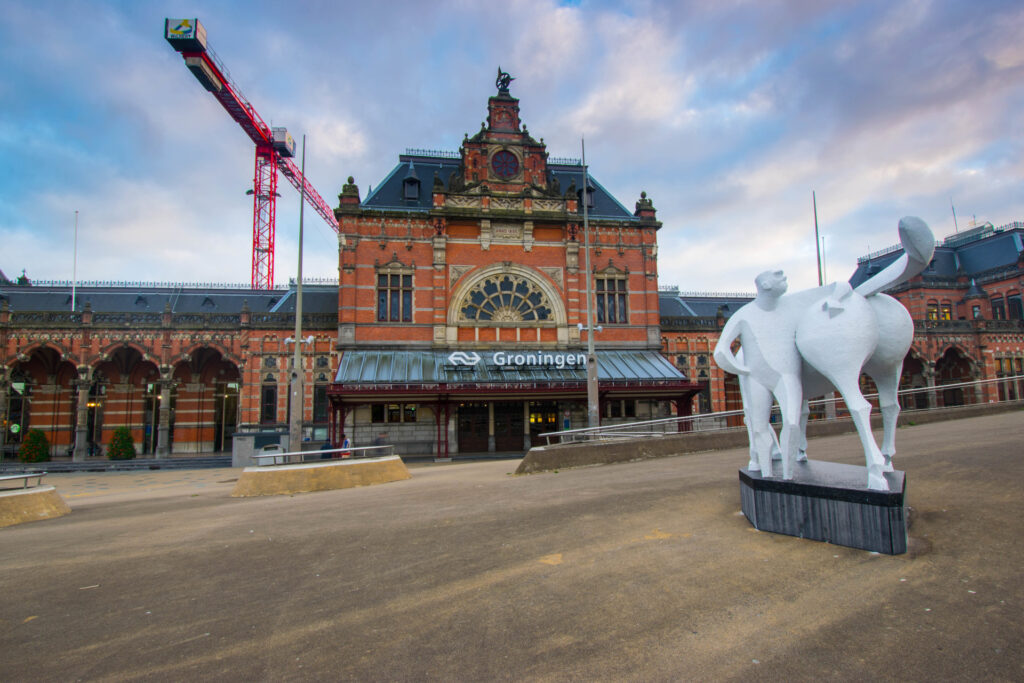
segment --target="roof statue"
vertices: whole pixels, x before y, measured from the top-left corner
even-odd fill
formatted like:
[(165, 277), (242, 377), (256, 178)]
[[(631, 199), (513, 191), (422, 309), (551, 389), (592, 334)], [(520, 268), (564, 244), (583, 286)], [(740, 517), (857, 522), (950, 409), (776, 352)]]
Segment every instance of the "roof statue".
[(499, 91), (499, 93), (508, 93), (509, 86), (514, 77), (511, 77), (509, 73), (503, 71), (499, 65), (498, 69), (498, 73), (495, 84)]
[[(794, 462), (806, 460), (807, 399), (820, 396), (834, 388), (841, 394), (851, 414), (864, 449), (870, 489), (889, 490), (884, 473), (892, 471), (896, 422), (899, 411), (897, 392), (903, 361), (913, 341), (914, 327), (908, 311), (898, 301), (880, 292), (918, 275), (931, 260), (935, 242), (929, 227), (920, 218), (906, 217), (899, 221), (899, 232), (904, 252), (895, 262), (854, 289), (845, 281), (786, 295), (787, 282), (782, 270), (767, 271), (756, 276), (757, 297), (729, 318), (713, 354), (721, 369), (738, 375), (750, 442), (750, 471), (760, 471), (762, 477), (772, 477), (772, 450), (781, 451), (783, 479), (793, 479)], [(871, 434), (870, 405), (859, 389), (860, 372), (870, 375), (878, 389), (884, 432), (881, 450)], [(773, 395), (780, 407), (783, 421), (778, 441), (769, 423)], [(730, 347), (738, 339), (741, 350), (735, 354)]]

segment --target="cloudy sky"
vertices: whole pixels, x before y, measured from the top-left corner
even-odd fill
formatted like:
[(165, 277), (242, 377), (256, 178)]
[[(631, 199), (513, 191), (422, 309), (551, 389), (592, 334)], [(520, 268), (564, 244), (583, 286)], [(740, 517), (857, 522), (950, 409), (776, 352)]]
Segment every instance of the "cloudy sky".
[[(754, 274), (769, 267), (785, 267), (794, 288), (816, 284), (813, 197), (815, 191), (829, 279), (849, 277), (859, 256), (897, 242), (896, 221), (909, 213), (926, 219), (939, 239), (954, 232), (953, 203), (960, 231), (974, 220), (1000, 225), (1024, 219), (1024, 9), (1020, 1), (827, 1), (711, 0), (689, 2), (423, 1), (72, 2), (0, 0), (0, 145), (0, 270), (39, 279), (71, 279), (75, 212), (79, 211), (78, 279), (248, 283), (250, 277), (252, 144), (162, 38), (164, 17), (199, 17), (234, 81), (267, 121), (308, 137), (307, 176), (333, 206), (346, 176), (353, 175), (364, 194), (385, 177), (406, 147), (457, 150), (464, 133), (478, 131), (499, 65), (512, 74), (523, 120), (554, 156), (578, 157), (583, 135), (593, 176), (630, 208), (644, 189), (655, 203), (660, 221), (660, 283), (691, 291), (751, 291)], [(294, 273), (299, 209), (297, 193), (282, 179), (277, 226), (277, 282)], [(333, 232), (312, 212), (306, 212), (305, 275), (336, 278), (337, 248)]]

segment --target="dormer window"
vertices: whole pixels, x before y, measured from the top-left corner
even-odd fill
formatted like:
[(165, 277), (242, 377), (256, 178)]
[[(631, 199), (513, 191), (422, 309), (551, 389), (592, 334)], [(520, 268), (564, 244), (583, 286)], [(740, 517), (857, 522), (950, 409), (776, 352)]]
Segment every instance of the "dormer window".
[(210, 297), (205, 297), (201, 305), (202, 308), (206, 308), (211, 309), (217, 307), (213, 301)]
[[(593, 209), (595, 205), (594, 201), (595, 189), (588, 179), (586, 190), (586, 205), (588, 210)], [(581, 203), (583, 200), (583, 192), (579, 191), (577, 194)]]
[(403, 181), (403, 199), (408, 200), (418, 200), (420, 196), (420, 181), (415, 171), (414, 166), (410, 160), (407, 173)]

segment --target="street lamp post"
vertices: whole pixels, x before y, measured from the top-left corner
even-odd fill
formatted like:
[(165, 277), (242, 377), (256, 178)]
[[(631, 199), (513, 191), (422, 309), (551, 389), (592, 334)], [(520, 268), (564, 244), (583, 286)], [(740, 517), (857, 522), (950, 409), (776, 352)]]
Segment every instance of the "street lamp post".
[(587, 324), (586, 328), (587, 336), (587, 378), (588, 428), (595, 428), (599, 426), (599, 407), (597, 361), (595, 352), (594, 337), (595, 330), (594, 321), (592, 282), (588, 212), (588, 174), (585, 159), (585, 142), (581, 137), (581, 162), (583, 174), (583, 183), (581, 196), (584, 218), (583, 229), (584, 237)]
[(302, 422), (304, 403), (304, 371), (302, 363), (302, 345), (304, 341), (312, 342), (312, 337), (307, 340), (302, 340), (302, 306), (303, 224), (305, 197), (305, 158), (306, 136), (303, 135), (301, 174), (303, 179), (300, 194), (300, 216), (298, 238), (298, 260), (296, 284), (296, 297), (294, 342), (294, 349), (290, 383), (291, 398), (289, 416), (289, 451), (294, 452), (300, 451), (302, 446)]

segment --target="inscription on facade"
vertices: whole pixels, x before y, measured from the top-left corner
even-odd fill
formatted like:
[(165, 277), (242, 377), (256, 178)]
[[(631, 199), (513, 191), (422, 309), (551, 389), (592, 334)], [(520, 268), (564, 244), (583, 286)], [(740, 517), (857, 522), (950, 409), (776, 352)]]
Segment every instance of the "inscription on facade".
[(492, 226), (492, 237), (496, 240), (521, 240), (523, 235), (522, 226), (518, 224), (494, 223)]

